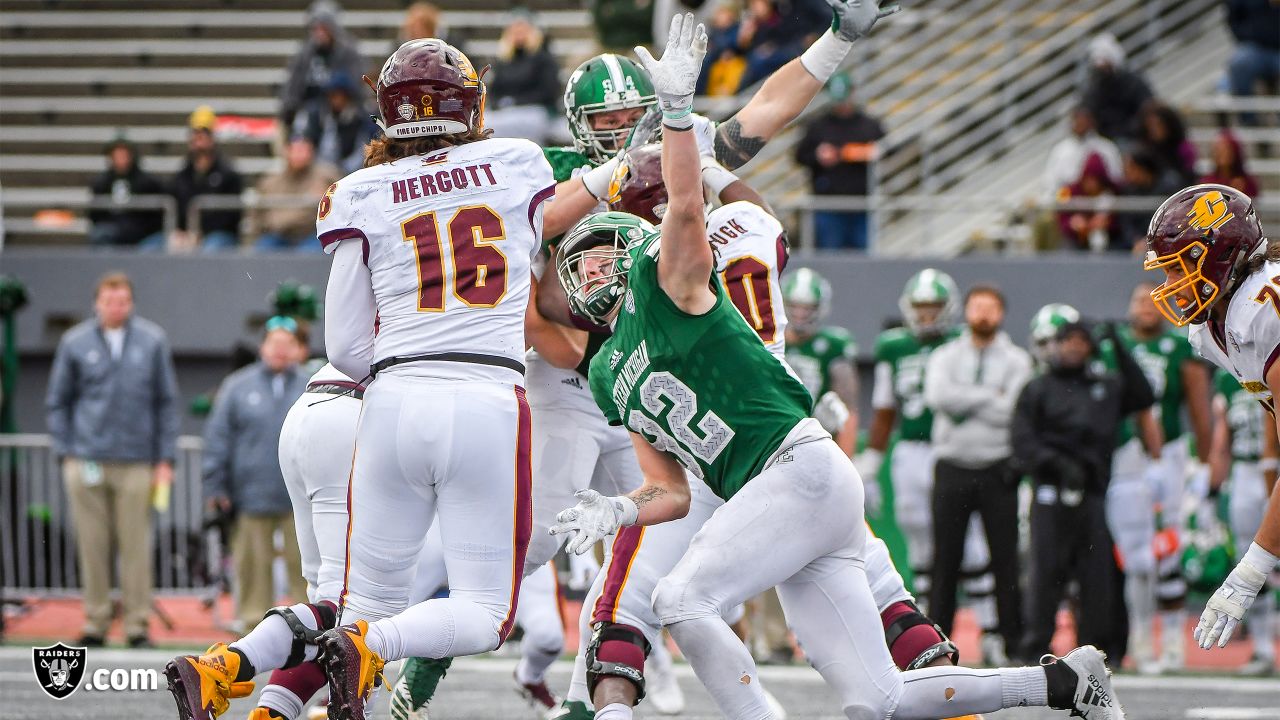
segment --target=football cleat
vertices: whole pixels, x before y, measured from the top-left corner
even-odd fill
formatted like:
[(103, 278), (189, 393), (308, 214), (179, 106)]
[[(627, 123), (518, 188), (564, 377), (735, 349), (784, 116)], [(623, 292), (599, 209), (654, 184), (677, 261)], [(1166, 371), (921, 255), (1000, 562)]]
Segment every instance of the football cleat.
[(392, 692), (390, 703), (392, 720), (428, 720), (426, 704), (431, 700), (440, 681), (445, 675), (451, 663), (451, 659), (408, 658), (403, 663), (399, 678)]
[(253, 693), (254, 685), (253, 681), (235, 682), (240, 666), (240, 656), (234, 652), (224, 643), (216, 643), (200, 656), (180, 656), (166, 664), (165, 671), (169, 689), (177, 703), (179, 720), (211, 720), (227, 711), (230, 699), (245, 697)]
[(352, 624), (344, 625), (326, 632), (319, 637), (320, 661), (329, 683), (329, 720), (366, 720), (365, 704), (372, 690), (383, 682), (383, 659), (366, 645), (368, 623), (362, 619)]
[(513, 672), (513, 679), (516, 683), (519, 694), (536, 709), (543, 713), (555, 710), (560, 703), (560, 699), (554, 696), (544, 681), (533, 683), (521, 683)]
[(1068, 675), (1074, 686), (1069, 704), (1058, 708), (1070, 710), (1072, 715), (1089, 720), (1125, 720), (1125, 714), (1112, 686), (1111, 672), (1105, 664), (1106, 656), (1094, 646), (1086, 645), (1075, 649), (1061, 658), (1048, 654), (1041, 657), (1040, 664), (1046, 667), (1046, 672), (1060, 672)]
[(590, 708), (586, 703), (579, 701), (569, 701), (567, 699), (559, 709), (546, 715), (546, 720), (593, 720), (595, 716), (595, 711)]

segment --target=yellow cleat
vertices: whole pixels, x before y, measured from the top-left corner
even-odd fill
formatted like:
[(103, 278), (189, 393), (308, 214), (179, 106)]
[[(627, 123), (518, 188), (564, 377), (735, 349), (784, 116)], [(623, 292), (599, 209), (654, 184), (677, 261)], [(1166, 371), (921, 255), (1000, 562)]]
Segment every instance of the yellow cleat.
[(368, 648), (366, 641), (368, 626), (367, 621), (361, 620), (327, 631), (319, 637), (320, 661), (329, 683), (329, 717), (339, 720), (366, 720), (365, 703), (373, 689), (384, 682), (383, 671), (384, 661), (379, 655)]
[(225, 643), (217, 643), (200, 656), (180, 656), (166, 664), (165, 673), (168, 680), (168, 686), (176, 701), (180, 720), (212, 720), (227, 711), (230, 699), (245, 697), (253, 693), (254, 685), (253, 681), (235, 682), (240, 666), (240, 656), (230, 650)]

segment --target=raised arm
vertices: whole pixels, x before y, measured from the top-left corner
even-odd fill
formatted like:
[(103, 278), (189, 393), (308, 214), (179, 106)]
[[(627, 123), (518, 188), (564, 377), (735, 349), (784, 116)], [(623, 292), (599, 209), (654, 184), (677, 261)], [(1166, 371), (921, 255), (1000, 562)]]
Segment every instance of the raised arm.
[(870, 32), (877, 20), (897, 12), (901, 8), (897, 2), (881, 0), (827, 0), (833, 11), (833, 27), (820, 37), (798, 58), (791, 61), (770, 76), (742, 109), (718, 128), (715, 141), (715, 157), (730, 170), (735, 170), (750, 161), (770, 139), (800, 114), (842, 62), (856, 40)]
[(714, 306), (715, 298), (708, 285), (714, 266), (714, 256), (706, 237), (705, 215), (699, 155), (693, 132), (692, 99), (707, 40), (704, 27), (696, 23), (691, 12), (672, 18), (669, 40), (661, 60), (655, 60), (646, 49), (637, 46), (636, 53), (652, 78), (663, 118), (662, 165), (663, 180), (668, 192), (668, 205), (662, 220), (662, 248), (658, 260), (658, 278), (660, 287), (680, 309), (691, 314), (702, 314)]

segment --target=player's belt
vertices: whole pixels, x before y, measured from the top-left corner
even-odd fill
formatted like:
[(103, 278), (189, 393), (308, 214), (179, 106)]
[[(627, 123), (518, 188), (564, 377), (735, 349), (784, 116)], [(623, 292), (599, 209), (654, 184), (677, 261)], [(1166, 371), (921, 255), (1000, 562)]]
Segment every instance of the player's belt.
[(357, 399), (363, 399), (365, 389), (364, 386), (354, 382), (333, 380), (334, 381), (318, 381), (310, 383), (305, 392), (323, 394), (344, 395), (353, 397)]
[(523, 363), (509, 358), (477, 353), (450, 352), (444, 353), (388, 357), (371, 366), (370, 377), (375, 377), (380, 372), (392, 366), (411, 362), (430, 361), (470, 363), (496, 366), (513, 370), (523, 376), (525, 372), (525, 367)]

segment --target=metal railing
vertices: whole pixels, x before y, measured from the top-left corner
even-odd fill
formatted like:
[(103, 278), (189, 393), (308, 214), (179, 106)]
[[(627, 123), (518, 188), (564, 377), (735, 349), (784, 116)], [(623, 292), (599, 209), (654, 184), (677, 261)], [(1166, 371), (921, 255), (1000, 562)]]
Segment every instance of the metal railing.
[[(75, 542), (75, 528), (60, 467), (47, 434), (0, 434), (0, 586), (6, 596), (53, 596), (78, 594), (79, 583)], [(204, 523), (204, 506), (201, 484), (201, 439), (195, 435), (178, 438), (171, 501), (167, 511), (153, 514), (152, 537), (154, 584), (157, 592), (214, 593), (222, 574), (219, 550), (209, 540)]]
[[(1003, 239), (1002, 246), (1011, 250), (1023, 249), (1030, 251), (1031, 247), (1020, 248), (1020, 237), (1009, 241), (1010, 227), (1027, 224), (1044, 215), (1068, 211), (1103, 212), (1151, 215), (1164, 200), (1166, 196), (1103, 196), (1095, 198), (1076, 198), (1054, 202), (1042, 202), (1014, 197), (1007, 198), (975, 195), (924, 194), (853, 196), (807, 194), (783, 199), (773, 204), (773, 208), (785, 225), (798, 230), (798, 236), (792, 238), (792, 247), (804, 253), (817, 248), (814, 212), (867, 212), (869, 219), (868, 249), (873, 252), (886, 235), (914, 233), (925, 239), (942, 230), (949, 216), (970, 215), (979, 212), (1003, 218), (1003, 222), (992, 226), (988, 239)], [(1255, 199), (1255, 207), (1264, 220), (1280, 221), (1280, 197), (1263, 196)], [(896, 222), (907, 212), (915, 222)]]

